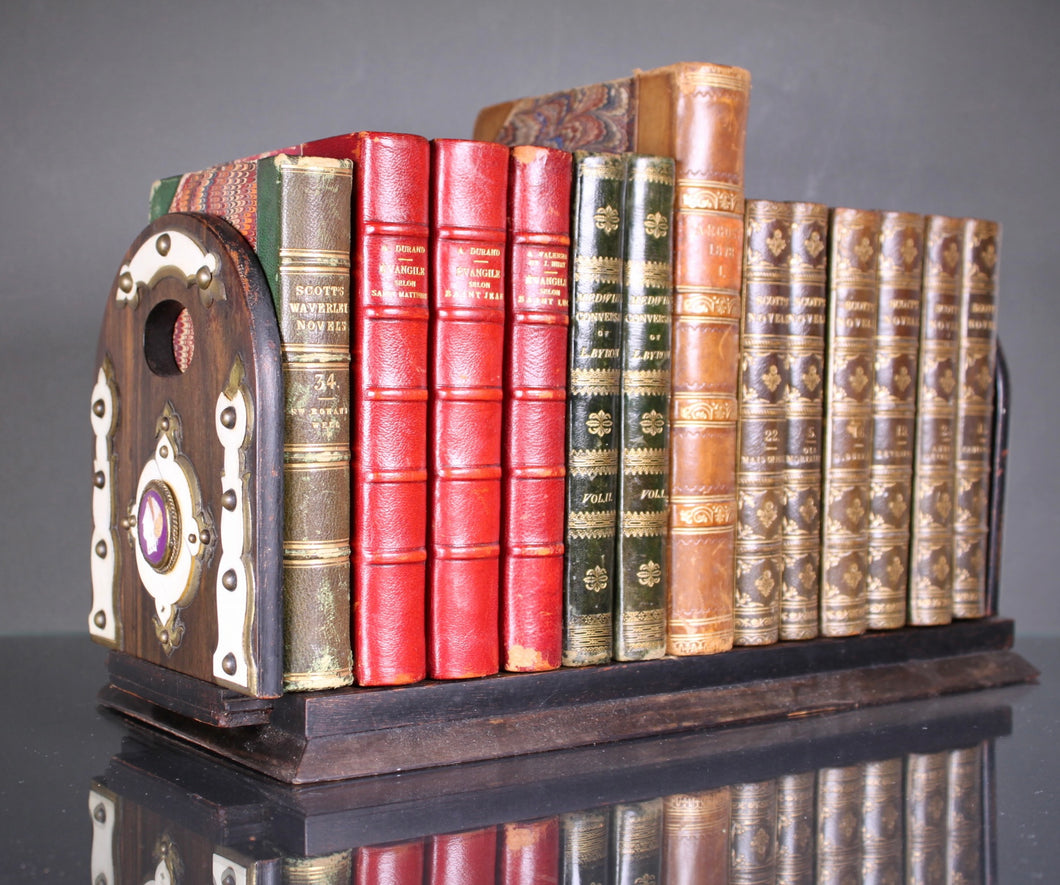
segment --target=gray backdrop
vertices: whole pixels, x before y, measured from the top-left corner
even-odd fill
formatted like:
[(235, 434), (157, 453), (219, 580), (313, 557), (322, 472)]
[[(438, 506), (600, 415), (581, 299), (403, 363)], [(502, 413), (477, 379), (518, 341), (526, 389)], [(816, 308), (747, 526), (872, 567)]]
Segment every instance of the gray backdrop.
[(608, 79), (682, 59), (741, 64), (753, 74), (747, 165), (748, 196), (997, 218), (1003, 223), (1000, 328), (1014, 377), (1015, 397), (1001, 605), (1023, 633), (1060, 633), (1060, 608), (1053, 597), (1059, 475), (1054, 456), (1060, 367), (1060, 302), (1054, 289), (1060, 94), (1055, 58), (1060, 39), (1060, 5), (1046, 0), (791, 0), (591, 0), (500, 0), (496, 2), (202, 2), (34, 2), (4, 2), (0, 38), (0, 224), (0, 492), (1, 634), (84, 630), (89, 605), (90, 471), (89, 399), (99, 322), (117, 264), (146, 220), (148, 187), (155, 178), (311, 138), (362, 128), (418, 132), (429, 137), (467, 137), (479, 107), (504, 99)]

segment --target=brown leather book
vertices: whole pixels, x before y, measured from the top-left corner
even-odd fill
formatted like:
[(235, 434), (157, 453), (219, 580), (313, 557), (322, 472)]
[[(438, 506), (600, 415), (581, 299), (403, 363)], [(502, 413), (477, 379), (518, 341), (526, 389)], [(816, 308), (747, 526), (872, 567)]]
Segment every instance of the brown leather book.
[(666, 796), (663, 802), (662, 882), (674, 885), (724, 885), (728, 880), (730, 829), (731, 787), (724, 786), (711, 790)]
[(816, 882), (820, 885), (839, 885), (850, 882), (860, 882), (862, 850), (861, 845), (863, 781), (863, 768), (860, 764), (842, 767), (822, 768), (817, 772), (817, 807)]
[(933, 214), (926, 219), (917, 405), (908, 590), (908, 623), (919, 626), (949, 623), (952, 617), (953, 548), (953, 524), (955, 505), (955, 464), (959, 296), (961, 278), (963, 233), (961, 220)]
[(987, 763), (989, 750), (986, 742), (969, 747), (949, 750), (947, 772), (946, 850), (948, 882), (984, 882), (983, 869), (987, 847), (984, 838), (984, 769)]
[(819, 634), (819, 613), (820, 551), (825, 339), (827, 315), (827, 280), (829, 229), (829, 209), (825, 204), (798, 202), (791, 204), (790, 327), (787, 339), (787, 373), (789, 384), (786, 418), (785, 506), (783, 532), (784, 570), (779, 633), (782, 640), (812, 639)]
[(783, 529), (786, 446), (786, 406), (789, 396), (787, 341), (791, 311), (790, 265), (791, 261), (791, 209), (789, 204), (765, 200), (750, 200), (746, 206), (745, 251), (741, 336), (737, 468), (737, 521), (734, 608), (734, 643), (741, 646), (771, 644), (779, 639), (780, 607), (784, 567)]
[(873, 398), (873, 446), (870, 473), (869, 560), (867, 584), (867, 625), (869, 629), (891, 629), (903, 626), (906, 620), (910, 519), (914, 449), (922, 274), (924, 245), (924, 218), (920, 214), (901, 212), (883, 212), (878, 272), (879, 290), (875, 352), (875, 378)]
[(914, 753), (906, 757), (905, 785), (906, 882), (942, 883), (946, 881), (946, 864), (948, 784), (948, 750), (934, 753)]
[(762, 885), (775, 882), (776, 867), (777, 792), (774, 779), (760, 782), (740, 784), (732, 786), (731, 821), (731, 842), (729, 870), (729, 885)]
[(971, 218), (964, 221), (964, 252), (961, 296), (957, 412), (956, 487), (953, 613), (954, 618), (972, 618), (987, 615), (986, 590), (987, 538), (989, 527), (989, 504), (997, 333), (996, 322), (998, 267), (1001, 232), (999, 223)]
[(904, 773), (903, 758), (865, 762), (862, 804), (862, 882), (866, 885), (885, 885), (903, 881), (904, 875), (903, 782)]
[(733, 619), (732, 609), (736, 510), (735, 496), (737, 393), (741, 276), (743, 252), (744, 157), (751, 75), (744, 69), (716, 64), (684, 62), (648, 71), (636, 71), (632, 77), (491, 106), (478, 113), (473, 137), (510, 144), (545, 144), (570, 150), (629, 151), (672, 157), (676, 163), (671, 465), (670, 556), (671, 589), (668, 614), (668, 653), (679, 655), (714, 653), (732, 647)]
[(776, 885), (812, 885), (815, 881), (815, 812), (816, 770), (781, 776), (777, 780)]
[(826, 636), (858, 635), (867, 628), (868, 535), (873, 422), (872, 405), (877, 304), (877, 270), (881, 216), (879, 211), (839, 208), (832, 211), (830, 255), (829, 304), (824, 432), (822, 524), (821, 633)]

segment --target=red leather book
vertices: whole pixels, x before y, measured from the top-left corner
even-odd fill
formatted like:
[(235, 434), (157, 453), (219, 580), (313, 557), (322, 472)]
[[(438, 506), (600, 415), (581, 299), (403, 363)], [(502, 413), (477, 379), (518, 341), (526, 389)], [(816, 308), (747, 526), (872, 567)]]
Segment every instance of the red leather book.
[(441, 138), (432, 142), (430, 289), (431, 300), (429, 469), (430, 517), (428, 556), (428, 674), (437, 680), (491, 675), (499, 670), (499, 579), (506, 219), (509, 149), (498, 144)]
[(437, 835), (430, 837), (429, 851), (425, 881), (434, 885), (494, 885), (496, 881), (496, 862), (497, 836), (496, 827), (492, 827), (452, 834)]
[(537, 820), (506, 823), (500, 829), (500, 837), (498, 849), (498, 885), (555, 885), (560, 867), (559, 836), (559, 816)]
[(508, 288), (506, 335), (501, 592), (502, 668), (511, 671), (535, 671), (559, 668), (562, 651), (563, 571), (565, 492), (566, 371), (568, 342), (571, 154), (557, 149), (527, 146), (513, 148), (509, 170)]
[(362, 847), (357, 850), (355, 881), (356, 885), (422, 885), (424, 874), (424, 846), (421, 840), (393, 844)]
[(353, 622), (355, 677), (361, 685), (391, 685), (419, 681), (426, 675), (426, 626), (425, 622), (427, 478), (429, 142), (420, 136), (385, 133), (360, 133), (352, 156), (355, 161), (352, 360), (353, 368)]

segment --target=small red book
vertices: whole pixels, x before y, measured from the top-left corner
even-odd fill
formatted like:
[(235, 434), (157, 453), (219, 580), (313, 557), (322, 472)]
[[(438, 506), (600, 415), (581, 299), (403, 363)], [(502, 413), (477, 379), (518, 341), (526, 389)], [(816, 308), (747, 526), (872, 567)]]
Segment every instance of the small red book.
[(571, 155), (563, 150), (522, 145), (511, 150), (509, 188), (508, 279), (506, 334), (501, 592), (502, 667), (508, 671), (552, 670), (561, 664), (565, 490), (566, 375), (568, 358)]
[(390, 685), (417, 682), (426, 676), (426, 626), (425, 622), (427, 493), (429, 141), (416, 135), (359, 132), (351, 157), (355, 160), (352, 365), (353, 435), (353, 632), (356, 681), (363, 685)]
[(421, 840), (393, 844), (362, 847), (357, 850), (355, 884), (360, 885), (422, 885), (424, 879), (424, 846)]
[(430, 836), (425, 881), (434, 885), (496, 885), (496, 873), (497, 830), (492, 826), (482, 829), (451, 834)]
[(558, 817), (536, 820), (507, 823), (500, 827), (498, 851), (498, 885), (556, 885), (560, 868), (559, 827)]
[(432, 141), (430, 287), (431, 300), (429, 469), (430, 517), (428, 556), (428, 674), (434, 679), (451, 679), (484, 676), (499, 671), (499, 579), (506, 223), (509, 148), (497, 144), (454, 139)]

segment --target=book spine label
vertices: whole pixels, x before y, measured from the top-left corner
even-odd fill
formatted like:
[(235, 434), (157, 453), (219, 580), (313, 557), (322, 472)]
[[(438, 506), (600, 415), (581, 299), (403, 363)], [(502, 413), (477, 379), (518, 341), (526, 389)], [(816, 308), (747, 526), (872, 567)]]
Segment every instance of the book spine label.
[(856, 635), (867, 628), (867, 599), (869, 492), (873, 425), (872, 406), (877, 303), (877, 268), (881, 213), (870, 210), (834, 209), (832, 217), (829, 306), (823, 463), (822, 564), (820, 612), (822, 634), (828, 636)]
[(354, 289), (353, 372), (353, 631), (356, 680), (361, 685), (403, 684), (423, 679), (426, 673), (426, 627), (425, 623), (427, 479), (429, 143), (411, 134), (364, 133), (356, 146)]
[(635, 885), (641, 883), (662, 881), (661, 877), (663, 809), (663, 800), (659, 798), (645, 801), (616, 804), (612, 806), (612, 845), (613, 875), (610, 880), (616, 885)]
[(432, 306), (430, 404), (430, 534), (428, 568), (428, 674), (433, 678), (465, 678), (492, 674), (499, 670), (499, 580), (506, 220), (509, 149), (497, 144), (447, 139), (432, 142), (431, 302)]
[[(733, 599), (736, 511), (736, 455), (740, 304), (744, 223), (744, 155), (751, 76), (742, 69), (710, 64), (678, 65), (653, 77), (650, 72), (637, 78), (642, 112), (636, 150), (673, 156), (678, 164), (675, 204), (675, 288), (673, 340), (670, 549), (671, 590), (668, 617), (668, 652), (675, 655), (704, 654), (730, 649), (733, 642)], [(658, 125), (653, 100), (672, 107), (669, 127)], [(659, 85), (666, 95), (652, 94)]]
[(793, 203), (792, 210), (790, 281), (791, 287), (791, 320), (787, 338), (789, 395), (787, 408), (784, 523), (783, 527), (784, 577), (780, 609), (780, 638), (784, 640), (812, 639), (819, 633), (820, 534), (821, 526), (821, 463), (823, 444), (824, 359), (827, 316), (827, 280), (829, 229), (828, 206), (815, 203)]
[(816, 771), (781, 776), (777, 780), (776, 885), (812, 885), (815, 881), (814, 845), (816, 820), (815, 807)]
[(579, 666), (611, 661), (613, 597), (616, 584), (615, 552), (621, 371), (622, 297), (624, 278), (624, 253), (626, 158), (622, 154), (574, 153), (575, 178), (572, 205), (572, 247), (570, 333), (567, 412), (567, 455), (564, 596), (563, 666)]
[[(274, 168), (276, 190), (266, 192), (259, 179), (259, 220), (279, 217), (276, 284), (285, 400), (284, 473), (284, 528), (285, 690), (313, 690), (349, 684), (353, 680), (350, 635), (350, 377), (349, 329), (351, 166), (350, 162), (281, 156), (264, 162)], [(276, 214), (261, 209), (272, 193), (277, 197)]]
[(712, 790), (669, 795), (663, 801), (663, 877), (660, 882), (688, 885), (699, 883), (706, 885), (728, 885), (730, 846), (731, 787), (724, 786)]
[(730, 868), (729, 885), (755, 885), (775, 882), (776, 866), (777, 795), (775, 780), (741, 784), (732, 786)]
[(902, 823), (904, 804), (904, 764), (902, 758), (865, 762), (862, 804), (862, 883), (877, 885), (904, 881), (905, 840)]
[(534, 671), (558, 668), (561, 662), (563, 623), (563, 548), (565, 503), (567, 354), (569, 322), (569, 279), (571, 154), (560, 150), (527, 146), (512, 149), (509, 188), (509, 273), (505, 369), (504, 468), (501, 579), (502, 668), (511, 671)]
[(1001, 232), (999, 224), (979, 219), (966, 219), (964, 223), (964, 264), (961, 294), (957, 419), (955, 540), (953, 594), (953, 615), (957, 618), (983, 617), (986, 613), (986, 570), (987, 566), (993, 417), (996, 364), (996, 319), (998, 266)]
[(953, 524), (956, 497), (955, 476), (956, 421), (960, 283), (962, 272), (963, 231), (960, 219), (929, 215), (925, 225), (925, 255), (922, 290), (922, 315), (918, 381), (917, 422), (914, 461), (907, 622), (919, 626), (949, 623), (952, 618)]
[(734, 643), (741, 646), (770, 644), (778, 640), (783, 564), (784, 471), (786, 456), (786, 404), (789, 398), (787, 338), (791, 308), (790, 274), (791, 238), (791, 212), (788, 204), (758, 200), (747, 203), (740, 368), (737, 481), (738, 520), (735, 552)]
[(883, 212), (878, 270), (879, 290), (875, 360), (873, 447), (870, 475), (869, 570), (867, 581), (867, 625), (869, 629), (891, 629), (903, 626), (906, 620), (912, 485), (924, 238), (924, 217), (913, 213)]
[(674, 163), (670, 158), (632, 155), (629, 163), (626, 202), (625, 280), (623, 316), (618, 521), (616, 532), (617, 580), (614, 617), (614, 656), (616, 660), (639, 660), (663, 657), (666, 649), (665, 609), (669, 576), (667, 551), (671, 350), (673, 188)]

